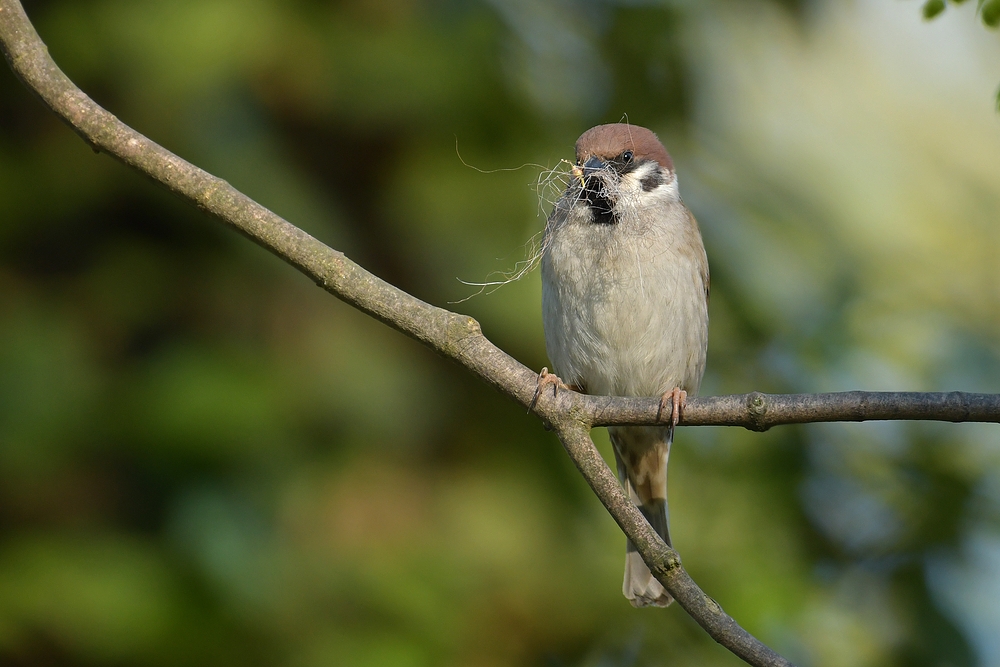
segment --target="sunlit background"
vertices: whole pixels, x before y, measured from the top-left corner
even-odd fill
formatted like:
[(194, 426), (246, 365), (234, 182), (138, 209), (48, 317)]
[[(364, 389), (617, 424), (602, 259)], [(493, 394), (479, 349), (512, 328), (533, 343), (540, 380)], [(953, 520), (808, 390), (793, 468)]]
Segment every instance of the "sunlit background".
[[(491, 339), (533, 369), (545, 365), (538, 272), (453, 306), (478, 290), (462, 283), (494, 281), (529, 256), (553, 192), (534, 188), (542, 171), (571, 156), (574, 139), (592, 124), (627, 120), (656, 130), (677, 163), (682, 194), (702, 224), (713, 276), (709, 361), (702, 393), (921, 390), (1000, 391), (1000, 121), (993, 98), (1000, 80), (1000, 37), (982, 26), (970, 1), (926, 23), (915, 0), (645, 2), (205, 0), (48, 0), (25, 3), (53, 56), (76, 82), (120, 118), (416, 296), (476, 316)], [(457, 367), (330, 297), (284, 263), (85, 145), (4, 70), (0, 74), (0, 665), (560, 666), (738, 665), (678, 608), (634, 611), (620, 594), (625, 540), (540, 422)], [(802, 666), (1000, 665), (1000, 426), (877, 423), (778, 428), (763, 435), (731, 429), (680, 429), (672, 458), (671, 503), (675, 543), (693, 577), (751, 632)]]

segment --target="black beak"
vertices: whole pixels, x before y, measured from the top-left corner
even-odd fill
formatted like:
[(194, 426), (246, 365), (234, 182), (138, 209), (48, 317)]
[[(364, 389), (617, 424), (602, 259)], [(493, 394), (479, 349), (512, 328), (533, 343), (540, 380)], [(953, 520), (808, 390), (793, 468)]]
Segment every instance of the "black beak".
[(592, 156), (583, 164), (584, 176), (585, 178), (593, 174), (594, 172), (602, 170), (606, 168), (607, 164), (596, 156)]
[(606, 177), (602, 177), (601, 172), (607, 171), (608, 163), (593, 155), (582, 166), (582, 174), (581, 184), (583, 188), (585, 198), (593, 214), (593, 222), (600, 224), (613, 224), (617, 222), (614, 212), (614, 206), (609, 196), (606, 185)]

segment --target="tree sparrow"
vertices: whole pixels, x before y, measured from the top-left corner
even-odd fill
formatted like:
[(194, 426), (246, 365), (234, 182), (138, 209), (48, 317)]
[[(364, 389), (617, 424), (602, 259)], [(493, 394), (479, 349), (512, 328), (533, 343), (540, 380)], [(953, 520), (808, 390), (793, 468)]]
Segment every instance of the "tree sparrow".
[[(566, 383), (588, 393), (600, 395), (661, 396), (672, 401), (672, 423), (664, 426), (609, 427), (620, 479), (631, 498), (660, 536), (670, 545), (667, 509), (667, 463), (674, 430), (686, 392), (696, 392), (703, 374), (707, 350), (709, 275), (707, 258), (696, 221), (681, 199), (671, 158), (653, 131), (629, 124), (607, 124), (589, 129), (577, 140), (572, 179), (547, 220), (541, 260), (544, 328), (547, 352), (555, 372)], [(669, 605), (672, 599), (628, 543), (623, 593), (635, 607)]]

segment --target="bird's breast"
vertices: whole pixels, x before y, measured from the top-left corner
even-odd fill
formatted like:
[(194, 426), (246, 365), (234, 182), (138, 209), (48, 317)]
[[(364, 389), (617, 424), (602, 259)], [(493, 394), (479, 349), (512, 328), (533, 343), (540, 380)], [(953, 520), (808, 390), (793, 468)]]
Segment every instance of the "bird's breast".
[(696, 252), (692, 252), (690, 230), (672, 228), (669, 224), (647, 225), (644, 230), (636, 224), (602, 225), (567, 224), (550, 229), (542, 262), (544, 320), (547, 349), (555, 371), (567, 382), (583, 385), (590, 394), (656, 395), (677, 386), (696, 392), (704, 366), (707, 333), (707, 307), (702, 267), (704, 252), (695, 226)]

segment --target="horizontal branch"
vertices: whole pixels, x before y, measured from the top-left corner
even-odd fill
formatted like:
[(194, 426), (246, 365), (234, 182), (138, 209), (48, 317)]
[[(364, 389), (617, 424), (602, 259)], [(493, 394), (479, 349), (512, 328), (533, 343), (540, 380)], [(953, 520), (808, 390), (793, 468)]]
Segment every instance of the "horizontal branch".
[[(687, 426), (740, 426), (755, 431), (764, 431), (776, 425), (828, 422), (853, 422), (883, 420), (927, 420), (953, 422), (981, 422), (1000, 423), (1000, 394), (989, 394), (958, 392), (880, 392), (851, 391), (847, 392), (810, 394), (766, 394), (758, 392), (736, 395), (687, 398), (679, 424)], [(659, 398), (631, 398), (588, 396), (579, 399), (582, 410), (592, 415), (592, 426), (657, 424), (666, 422), (670, 415), (663, 415)]]

